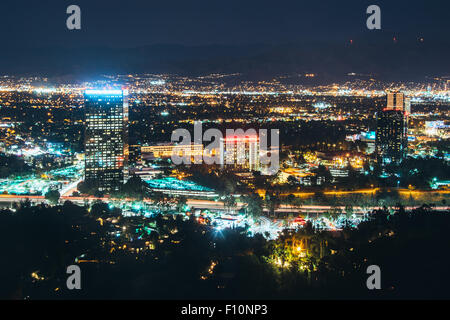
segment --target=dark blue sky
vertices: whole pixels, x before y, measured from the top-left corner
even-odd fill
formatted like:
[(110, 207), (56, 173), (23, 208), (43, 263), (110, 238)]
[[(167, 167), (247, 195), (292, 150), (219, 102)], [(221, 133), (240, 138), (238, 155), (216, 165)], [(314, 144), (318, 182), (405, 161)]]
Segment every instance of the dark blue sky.
[[(371, 4), (376, 4), (381, 7), (383, 31), (397, 36), (399, 40), (420, 37), (438, 42), (442, 40), (448, 42), (450, 29), (449, 22), (450, 0), (399, 0), (377, 1), (355, 0), (315, 0), (311, 1), (297, 0), (221, 0), (107, 0), (0, 0), (0, 35), (3, 45), (18, 47), (72, 46), (76, 47), (93, 46), (133, 47), (143, 45), (164, 43), (190, 45), (276, 43), (311, 41), (340, 42), (355, 38), (360, 38), (367, 34), (365, 9)], [(66, 29), (66, 7), (71, 4), (78, 4), (82, 9), (82, 31), (70, 31)]]

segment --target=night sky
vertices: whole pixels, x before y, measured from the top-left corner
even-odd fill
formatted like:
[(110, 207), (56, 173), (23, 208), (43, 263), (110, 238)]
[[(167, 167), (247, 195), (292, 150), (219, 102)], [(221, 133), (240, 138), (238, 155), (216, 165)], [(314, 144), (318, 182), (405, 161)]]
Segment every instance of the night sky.
[[(383, 32), (395, 35), (401, 40), (423, 37), (427, 40), (448, 42), (450, 27), (448, 21), (450, 10), (450, 0), (399, 0), (377, 1), (353, 0), (316, 0), (312, 1), (294, 0), (228, 0), (224, 1), (210, 0), (197, 0), (193, 1), (179, 0), (69, 0), (1, 0), (0, 5), (0, 34), (3, 46), (18, 47), (42, 47), (63, 46), (74, 47), (91, 46), (134, 47), (152, 44), (172, 44), (195, 45), (223, 44), (230, 45), (253, 44), (276, 44), (290, 42), (312, 41), (339, 42), (355, 38), (362, 37), (370, 31), (366, 29), (365, 23), (367, 16), (364, 12), (369, 4), (376, 4), (381, 7)], [(65, 23), (67, 16), (66, 9), (69, 4), (76, 4), (81, 7), (82, 17), (82, 31), (70, 31), (66, 29)]]

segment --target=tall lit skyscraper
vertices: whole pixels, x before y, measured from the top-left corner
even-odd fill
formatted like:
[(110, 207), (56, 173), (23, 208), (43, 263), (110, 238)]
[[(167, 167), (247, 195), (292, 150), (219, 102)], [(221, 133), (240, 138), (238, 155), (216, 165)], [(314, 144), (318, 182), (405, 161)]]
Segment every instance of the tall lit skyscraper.
[(403, 93), (397, 92), (389, 92), (387, 95), (387, 106), (377, 113), (376, 147), (377, 158), (378, 162), (384, 165), (391, 163), (400, 163), (406, 155), (407, 145), (408, 116), (410, 112), (410, 102), (408, 98), (405, 98)]
[(386, 110), (394, 110), (403, 111), (409, 114), (410, 112), (410, 99), (405, 97), (403, 93), (399, 92), (388, 92), (387, 95), (387, 106), (383, 109)]
[(259, 136), (228, 136), (225, 138), (221, 138), (219, 143), (220, 165), (232, 165), (256, 171), (260, 170), (259, 141)]
[(86, 119), (85, 142), (85, 182), (90, 184), (102, 191), (111, 191), (118, 190), (119, 186), (127, 180), (128, 172), (127, 164), (128, 160), (128, 111), (127, 90), (85, 90), (85, 109)]

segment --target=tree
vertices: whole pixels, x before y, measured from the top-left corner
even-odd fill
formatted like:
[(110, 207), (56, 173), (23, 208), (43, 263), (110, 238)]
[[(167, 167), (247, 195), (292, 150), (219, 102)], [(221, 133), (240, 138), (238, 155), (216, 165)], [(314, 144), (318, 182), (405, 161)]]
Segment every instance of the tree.
[(281, 151), (279, 154), (279, 160), (282, 166), (284, 167), (288, 164), (285, 163), (289, 160), (290, 160), (290, 155), (289, 151)]
[(96, 193), (97, 189), (95, 185), (92, 181), (81, 181), (77, 186), (77, 190), (82, 194), (94, 195)]
[(317, 169), (313, 170), (313, 171), (316, 175), (317, 178), (321, 178), (324, 180), (324, 184), (327, 185), (331, 184), (332, 178), (330, 171), (324, 166), (323, 165), (319, 165)]
[(176, 208), (178, 212), (179, 212), (183, 211), (185, 207), (187, 204), (187, 198), (185, 196), (181, 196), (177, 198), (177, 203)]
[(10, 155), (0, 154), (0, 178), (4, 178), (14, 174), (15, 175), (25, 175), (31, 173), (31, 168), (27, 165), (23, 159), (18, 157), (14, 155)]
[(45, 199), (49, 201), (54, 204), (57, 204), (59, 200), (60, 196), (60, 195), (59, 191), (55, 190), (49, 190), (45, 195)]
[(133, 175), (122, 187), (119, 193), (122, 196), (128, 197), (136, 199), (142, 199), (148, 195), (148, 186), (139, 176)]
[(109, 215), (110, 212), (108, 204), (99, 200), (96, 200), (92, 205), (90, 211), (91, 215), (95, 217), (103, 217)]
[(298, 184), (298, 180), (294, 177), (296, 176), (291, 175), (289, 177), (288, 175), (287, 182), (292, 186), (294, 186)]
[(279, 195), (277, 192), (267, 192), (266, 194), (265, 201), (267, 206), (269, 210), (269, 214), (273, 216), (275, 212), (278, 207), (280, 206), (281, 202)]
[(236, 206), (236, 200), (234, 196), (232, 195), (227, 195), (224, 200), (224, 204), (228, 211), (232, 210), (230, 209)]
[(254, 218), (258, 218), (262, 215), (263, 211), (263, 199), (257, 194), (252, 194), (244, 196), (243, 195), (242, 199), (246, 204), (245, 209), (246, 213)]

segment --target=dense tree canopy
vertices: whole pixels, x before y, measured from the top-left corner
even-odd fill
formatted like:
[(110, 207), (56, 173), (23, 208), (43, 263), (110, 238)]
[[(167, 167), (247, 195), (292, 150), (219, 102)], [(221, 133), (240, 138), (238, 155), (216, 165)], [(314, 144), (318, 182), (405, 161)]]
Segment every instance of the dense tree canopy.
[[(33, 206), (27, 201), (19, 205), (16, 211), (4, 210), (0, 211), (0, 249), (2, 253), (0, 264), (1, 298), (104, 298), (148, 298), (152, 299), (243, 298), (265, 299), (278, 298), (448, 298), (450, 260), (446, 257), (450, 247), (448, 239), (450, 220), (449, 212), (436, 212), (425, 206), (408, 213), (400, 206), (394, 215), (382, 210), (372, 213), (369, 219), (355, 228), (350, 226), (341, 231), (315, 231), (310, 223), (298, 230), (287, 230), (276, 240), (266, 240), (260, 234), (250, 238), (244, 228), (219, 230), (208, 225), (200, 224), (194, 216), (187, 218), (183, 215), (157, 215), (151, 218), (139, 216), (125, 217), (105, 203), (97, 202), (89, 209), (69, 203), (51, 207), (45, 205)], [(65, 287), (67, 265), (80, 264), (83, 276), (83, 291), (69, 291)], [(373, 264), (380, 266), (382, 274), (382, 290), (375, 293), (368, 290), (365, 284), (367, 278), (366, 267)], [(255, 196), (247, 200), (247, 211), (258, 210), (262, 200)]]

